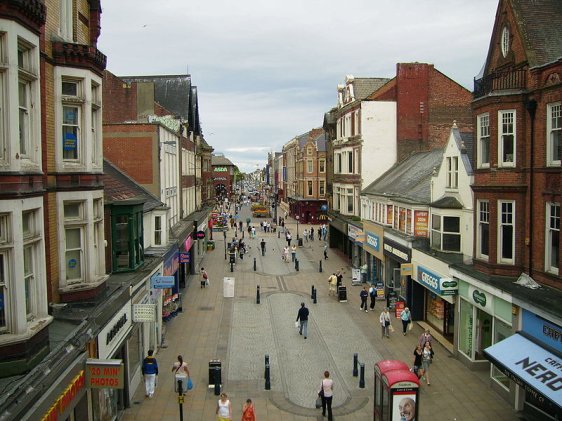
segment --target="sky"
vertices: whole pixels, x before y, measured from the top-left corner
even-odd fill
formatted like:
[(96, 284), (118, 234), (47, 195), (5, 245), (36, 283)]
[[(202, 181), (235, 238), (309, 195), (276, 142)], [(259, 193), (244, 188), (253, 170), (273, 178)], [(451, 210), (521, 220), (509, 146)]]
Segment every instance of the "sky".
[(397, 63), (417, 62), (433, 64), (437, 70), (472, 91), (474, 78), (482, 69), (489, 46), (498, 0), (237, 0), (162, 0), (158, 2), (131, 0), (102, 0), (101, 34), (97, 46), (107, 57), (107, 70), (117, 75), (173, 75), (190, 73), (193, 84), (198, 88), (199, 114), (205, 140), (215, 149), (215, 153), (222, 153), (245, 173), (265, 166), (268, 152), (280, 152), (283, 145), (296, 136), (322, 126), (324, 114), (336, 105), (338, 84), (345, 83), (345, 76), (394, 78)]

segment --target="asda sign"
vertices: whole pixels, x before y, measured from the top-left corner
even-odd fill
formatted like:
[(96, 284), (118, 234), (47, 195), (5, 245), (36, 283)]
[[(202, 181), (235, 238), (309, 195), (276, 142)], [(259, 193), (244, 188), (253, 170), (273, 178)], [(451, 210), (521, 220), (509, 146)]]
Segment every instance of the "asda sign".
[(452, 278), (445, 278), (438, 275), (428, 270), (422, 266), (418, 265), (417, 277), (417, 281), (419, 282), (435, 293), (442, 296), (447, 295), (457, 295), (458, 291), (458, 281)]

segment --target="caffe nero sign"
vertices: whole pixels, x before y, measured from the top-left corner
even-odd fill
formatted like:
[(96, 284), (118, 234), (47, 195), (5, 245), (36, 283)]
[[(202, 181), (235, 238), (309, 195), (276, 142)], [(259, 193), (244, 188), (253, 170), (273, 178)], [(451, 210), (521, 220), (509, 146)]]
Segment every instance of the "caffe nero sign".
[(443, 278), (421, 266), (418, 266), (417, 277), (417, 281), (435, 293), (442, 296), (451, 295), (456, 295), (458, 292), (458, 283), (455, 279), (449, 278)]

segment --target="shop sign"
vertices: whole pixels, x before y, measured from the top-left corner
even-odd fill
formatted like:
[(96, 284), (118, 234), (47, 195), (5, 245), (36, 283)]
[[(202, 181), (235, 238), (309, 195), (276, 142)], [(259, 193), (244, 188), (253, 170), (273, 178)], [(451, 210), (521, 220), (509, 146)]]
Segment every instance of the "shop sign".
[(414, 211), (414, 236), (419, 237), (428, 238), (428, 229), (429, 211)]
[(86, 384), (88, 388), (93, 389), (105, 388), (114, 389), (124, 389), (124, 367), (121, 359), (108, 359), (104, 360), (100, 359), (88, 359), (86, 362)]
[(458, 282), (456, 279), (450, 278), (441, 278), (439, 282), (439, 287), (441, 291), (441, 295), (457, 295), (458, 291)]
[(190, 253), (180, 252), (179, 255), (179, 263), (190, 263)]
[(132, 326), (132, 306), (129, 301), (112, 319), (100, 332), (97, 337), (98, 347), (98, 355), (102, 358), (107, 358), (117, 347), (126, 336)]
[(216, 181), (225, 181), (228, 179), (225, 177), (213, 177), (213, 180)]
[(201, 239), (205, 238), (205, 232), (201, 230), (199, 230), (198, 232), (197, 230), (196, 237), (197, 239)]
[(363, 241), (364, 235), (362, 230), (354, 225), (348, 224), (348, 236), (352, 241), (356, 242), (363, 243)]
[(193, 243), (193, 240), (190, 234), (186, 239), (184, 243), (184, 249), (185, 251), (189, 251)]
[(215, 169), (214, 167), (214, 172), (228, 172), (228, 169), (225, 167), (216, 167)]
[(174, 287), (175, 283), (175, 277), (173, 276), (154, 276), (152, 277), (151, 278), (151, 288), (158, 289), (165, 289)]
[(562, 327), (559, 326), (525, 309), (523, 310), (522, 321), (523, 328), (522, 330), (543, 343), (551, 346), (555, 349), (559, 349), (562, 345)]
[[(164, 258), (163, 275), (166, 276), (174, 275), (177, 271), (179, 267), (179, 255), (176, 248), (167, 253), (167, 254)], [(190, 243), (189, 247), (191, 247), (192, 238), (189, 236)], [(186, 242), (187, 244), (187, 239)], [(190, 249), (185, 249), (188, 250)]]
[(385, 239), (384, 242), (384, 246), (383, 246), (385, 254), (390, 255), (400, 260), (404, 263), (408, 263), (410, 260), (409, 251), (403, 248), (395, 243)]
[(366, 232), (366, 245), (378, 252), (380, 251), (380, 241), (379, 236), (369, 232)]
[(41, 421), (57, 421), (60, 415), (64, 414), (67, 409), (70, 408), (73, 400), (85, 386), (85, 375), (84, 370), (81, 370), (78, 375), (74, 378), (70, 384), (58, 398), (48, 411), (42, 418)]
[(473, 304), (475, 304), (479, 307), (486, 310), (489, 314), (493, 314), (492, 299), (493, 298), (490, 294), (479, 289), (472, 287), (474, 286), (469, 286), (469, 298)]
[(412, 276), (413, 274), (413, 264), (411, 263), (404, 263), (400, 265), (400, 275), (403, 276)]
[(134, 304), (132, 314), (133, 312), (133, 322), (156, 322), (156, 306), (153, 304)]

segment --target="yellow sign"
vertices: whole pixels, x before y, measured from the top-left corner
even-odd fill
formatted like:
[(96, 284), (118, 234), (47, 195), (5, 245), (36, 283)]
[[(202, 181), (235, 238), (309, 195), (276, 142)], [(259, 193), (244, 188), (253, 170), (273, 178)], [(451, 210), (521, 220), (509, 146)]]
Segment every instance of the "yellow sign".
[(73, 400), (84, 387), (84, 370), (81, 370), (77, 376), (73, 379), (71, 383), (64, 391), (59, 397), (42, 419), (42, 421), (58, 421), (59, 415), (64, 413), (70, 406)]
[(100, 388), (123, 389), (124, 385), (124, 368), (121, 360), (118, 359), (114, 360), (88, 359), (86, 363), (86, 386), (89, 388)]
[(400, 265), (400, 275), (403, 276), (411, 276), (413, 273), (413, 264), (411, 263), (405, 263)]

